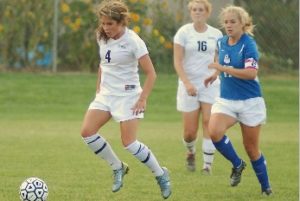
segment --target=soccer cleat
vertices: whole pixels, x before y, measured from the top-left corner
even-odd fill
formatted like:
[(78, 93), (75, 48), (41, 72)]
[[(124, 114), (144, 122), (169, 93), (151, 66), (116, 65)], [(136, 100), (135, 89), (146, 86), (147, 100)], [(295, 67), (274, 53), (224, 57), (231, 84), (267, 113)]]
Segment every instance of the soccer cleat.
[(114, 180), (112, 188), (112, 192), (116, 192), (120, 190), (123, 185), (123, 179), (124, 175), (128, 173), (129, 169), (128, 165), (126, 163), (122, 163), (122, 167), (120, 169), (114, 170), (113, 171)]
[(162, 176), (157, 176), (156, 178), (157, 182), (160, 187), (162, 197), (165, 199), (167, 199), (171, 194), (171, 185), (168, 171), (166, 167), (162, 167), (162, 169), (164, 173)]
[(207, 167), (203, 168), (201, 171), (202, 175), (211, 175), (212, 173), (211, 172), (211, 168)]
[(267, 189), (262, 190), (262, 195), (269, 196), (271, 196), (273, 193), (271, 188), (267, 188)]
[(231, 186), (236, 186), (240, 183), (241, 179), (241, 177), (242, 173), (246, 166), (246, 163), (242, 160), (241, 159), (241, 164), (240, 166), (236, 168), (232, 168), (232, 172), (230, 178), (230, 182)]
[(194, 171), (196, 170), (195, 157), (195, 153), (188, 152), (187, 154), (186, 161), (186, 166), (189, 171)]

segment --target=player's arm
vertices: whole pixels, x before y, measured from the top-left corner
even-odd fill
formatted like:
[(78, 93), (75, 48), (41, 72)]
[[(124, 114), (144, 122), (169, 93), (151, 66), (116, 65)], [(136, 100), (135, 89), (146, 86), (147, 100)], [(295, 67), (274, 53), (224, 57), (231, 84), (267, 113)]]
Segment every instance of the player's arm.
[(183, 65), (184, 53), (184, 49), (181, 45), (174, 43), (173, 57), (174, 59), (174, 67), (176, 72), (180, 79), (184, 84), (186, 88), (189, 95), (194, 96), (195, 96), (197, 91), (196, 89), (189, 80), (185, 72), (184, 73)]
[(100, 92), (100, 88), (101, 76), (101, 66), (99, 63), (98, 72), (98, 73), (96, 85), (96, 94)]
[[(256, 78), (257, 74), (257, 67), (251, 66), (245, 66), (245, 68), (243, 69), (238, 69), (233, 67), (225, 66), (224, 66), (220, 64), (215, 62), (215, 63), (210, 64), (208, 67), (212, 69), (216, 69), (217, 70), (241, 79), (249, 80), (253, 80)], [(247, 63), (246, 61), (245, 63)]]
[[(216, 80), (220, 73), (221, 72), (217, 70), (213, 73), (215, 74), (213, 74), (204, 80), (204, 84), (207, 88), (209, 84), (211, 84)], [(215, 51), (214, 62), (217, 63), (218, 61), (218, 54), (217, 50)]]
[(148, 54), (145, 55), (139, 58), (139, 65), (145, 74), (146, 76), (144, 83), (142, 89), (143, 87), (142, 93), (141, 93), (139, 98), (135, 105), (132, 107), (133, 113), (137, 114), (145, 111), (146, 110), (147, 100), (152, 90), (157, 76), (153, 65), (151, 60)]
[(185, 73), (183, 68), (183, 64), (184, 50), (182, 46), (178, 44), (174, 43), (174, 53), (173, 51), (174, 57), (173, 55), (174, 61), (174, 67), (176, 72), (180, 79), (183, 83), (188, 83), (189, 81)]

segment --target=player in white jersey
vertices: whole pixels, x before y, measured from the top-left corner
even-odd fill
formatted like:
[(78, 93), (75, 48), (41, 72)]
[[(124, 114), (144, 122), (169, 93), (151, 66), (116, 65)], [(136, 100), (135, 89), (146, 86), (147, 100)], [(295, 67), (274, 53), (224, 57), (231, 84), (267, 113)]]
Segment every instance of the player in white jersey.
[[(266, 116), (266, 109), (265, 104), (257, 77), (259, 55), (255, 40), (251, 37), (253, 29), (252, 21), (250, 16), (242, 7), (232, 6), (228, 6), (222, 10), (220, 15), (222, 24), (226, 31), (226, 35), (218, 41), (218, 61), (209, 65), (209, 68), (216, 70), (216, 74), (220, 73), (221, 87), (220, 97), (212, 107), (212, 113), (209, 123), (209, 133), (217, 150), (227, 159), (231, 162), (233, 167), (230, 177), (230, 182), (231, 186), (236, 186), (240, 183), (242, 173), (246, 166), (246, 164), (238, 155), (235, 151), (229, 139), (224, 133), (231, 127), (238, 122), (240, 124), (243, 140), (244, 147), (251, 161), (252, 167), (256, 175), (261, 186), (261, 192), (265, 195), (271, 195), (272, 191), (268, 177), (266, 161), (264, 156), (259, 149), (259, 140), (261, 125), (265, 122)], [(215, 75), (205, 80), (206, 86), (215, 80)]]
[[(96, 97), (87, 110), (82, 127), (81, 134), (88, 147), (99, 157), (105, 160), (111, 166), (114, 176), (112, 191), (115, 192), (119, 191), (123, 184), (123, 178), (127, 173), (129, 169), (127, 164), (121, 161), (114, 152), (109, 144), (98, 132), (111, 118), (120, 123), (121, 136), (122, 142), (126, 150), (127, 150), (150, 169), (154, 175), (160, 187), (161, 193), (164, 199), (169, 197), (171, 193), (170, 181), (167, 168), (160, 166), (156, 158), (149, 148), (144, 144), (137, 140), (137, 135), (138, 119), (143, 118), (143, 114), (146, 108), (147, 99), (153, 87), (156, 78), (156, 74), (145, 44), (143, 40), (134, 32), (127, 28), (129, 12), (126, 4), (119, 0), (106, 0), (101, 3), (97, 9), (97, 14), (100, 22), (97, 31), (97, 39), (99, 46), (100, 61), (97, 84)], [(138, 63), (146, 75), (146, 78), (143, 87), (141, 89), (138, 72)]]
[(215, 82), (207, 88), (204, 85), (204, 79), (213, 74), (214, 70), (208, 69), (208, 65), (214, 61), (217, 40), (222, 37), (221, 31), (207, 24), (206, 22), (211, 12), (211, 4), (206, 0), (191, 0), (188, 5), (192, 22), (182, 26), (177, 32), (174, 38), (174, 66), (179, 78), (177, 96), (177, 110), (182, 112), (184, 130), (183, 137), (183, 142), (187, 149), (186, 163), (188, 170), (195, 171), (195, 161), (197, 134), (199, 125), (200, 113), (202, 117), (202, 131), (203, 137), (202, 141), (203, 163), (202, 174), (211, 174), (211, 170), (214, 157), (215, 148), (208, 134), (208, 123), (210, 116), (211, 107), (219, 93), (219, 83)]

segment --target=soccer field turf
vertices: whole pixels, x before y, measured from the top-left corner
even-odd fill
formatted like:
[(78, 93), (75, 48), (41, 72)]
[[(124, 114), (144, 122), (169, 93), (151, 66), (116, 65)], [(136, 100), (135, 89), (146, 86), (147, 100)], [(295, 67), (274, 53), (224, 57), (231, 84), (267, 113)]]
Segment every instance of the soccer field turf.
[[(22, 74), (5, 73), (0, 75), (0, 153), (1, 157), (0, 174), (0, 201), (13, 201), (18, 200), (18, 192), (19, 186), (25, 178), (33, 176), (39, 177), (47, 183), (49, 190), (48, 201), (149, 201), (162, 200), (158, 186), (150, 171), (122, 147), (119, 132), (119, 125), (111, 120), (101, 131), (120, 158), (129, 164), (131, 170), (124, 180), (124, 185), (121, 191), (117, 193), (111, 193), (112, 173), (107, 164), (93, 155), (83, 142), (80, 136), (81, 121), (85, 111), (94, 94), (96, 76), (88, 74), (83, 75), (75, 74), (68, 75)], [(182, 144), (181, 136), (182, 128), (180, 114), (175, 110), (176, 76), (172, 75), (159, 75), (155, 88), (148, 102), (148, 108), (145, 119), (141, 121), (138, 138), (152, 149), (162, 166), (168, 167), (172, 181), (173, 193), (168, 200), (185, 201), (212, 201), (216, 200), (235, 201), (271, 200), (276, 201), (299, 201), (299, 143), (298, 138), (299, 130), (299, 107), (298, 78), (285, 79), (271, 77), (261, 79), (268, 110), (268, 122), (263, 127), (261, 137), (261, 148), (268, 162), (269, 175), (274, 193), (272, 197), (261, 197), (260, 192), (260, 187), (242, 145), (240, 130), (237, 125), (227, 132), (237, 151), (248, 164), (243, 176), (241, 184), (233, 188), (229, 186), (229, 176), (231, 172), (231, 165), (218, 153), (216, 154), (212, 176), (204, 176), (200, 174), (201, 162), (201, 137), (197, 146), (197, 162), (198, 170), (192, 173), (187, 171), (184, 166), (185, 150)]]

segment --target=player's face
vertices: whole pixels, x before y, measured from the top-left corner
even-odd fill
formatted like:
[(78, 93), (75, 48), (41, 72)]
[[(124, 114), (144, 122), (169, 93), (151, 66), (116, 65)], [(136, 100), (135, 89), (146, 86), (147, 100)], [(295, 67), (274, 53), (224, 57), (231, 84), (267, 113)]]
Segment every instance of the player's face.
[(205, 23), (208, 17), (208, 13), (206, 9), (204, 4), (202, 3), (194, 3), (191, 8), (190, 13), (192, 19), (194, 23), (200, 22), (201, 23)]
[(104, 31), (109, 38), (118, 39), (122, 34), (124, 30), (124, 26), (120, 23), (119, 23), (111, 18), (107, 16), (102, 16), (101, 19), (102, 26)]
[(238, 18), (236, 14), (232, 13), (226, 13), (224, 16), (224, 26), (226, 33), (229, 37), (236, 37), (240, 36), (243, 32), (243, 26), (239, 19)]

